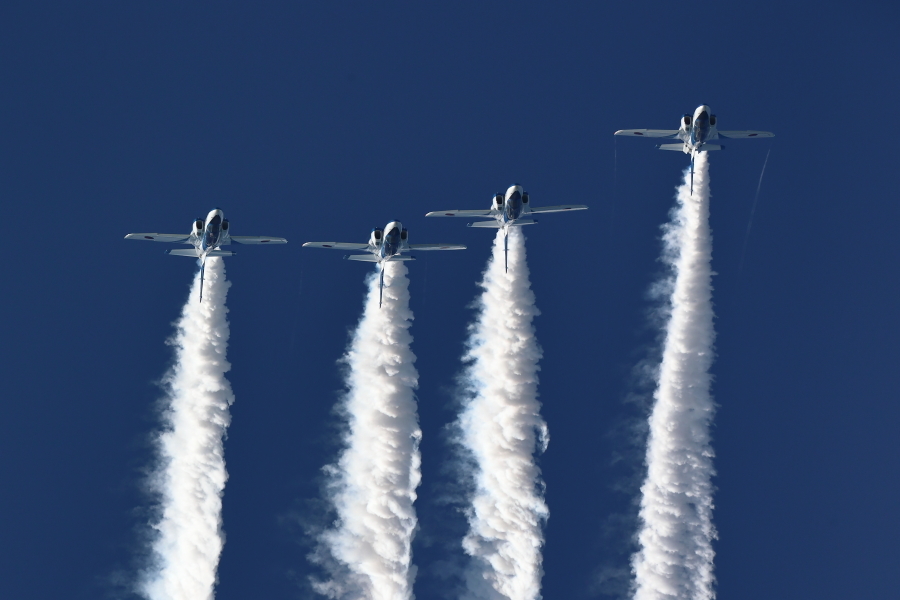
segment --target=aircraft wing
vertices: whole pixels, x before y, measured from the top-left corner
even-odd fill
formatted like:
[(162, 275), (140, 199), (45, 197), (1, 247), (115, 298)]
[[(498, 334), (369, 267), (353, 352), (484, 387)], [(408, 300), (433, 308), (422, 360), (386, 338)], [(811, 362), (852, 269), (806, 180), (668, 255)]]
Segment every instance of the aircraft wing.
[(532, 213), (544, 213), (561, 212), (573, 210), (583, 210), (589, 207), (585, 205), (560, 205), (558, 206), (554, 206), (531, 208), (529, 212)]
[(772, 132), (760, 131), (718, 131), (719, 136), (724, 138), (739, 139), (752, 138), (756, 137), (763, 138), (770, 138), (775, 136)]
[(454, 209), (456, 210), (436, 211), (430, 212), (426, 214), (426, 217), (491, 217), (496, 214), (492, 209), (481, 210), (462, 210)]
[(614, 135), (625, 136), (640, 136), (654, 138), (676, 138), (680, 130), (666, 130), (644, 129), (627, 129), (625, 130), (620, 130), (615, 132)]
[(410, 250), (420, 250), (424, 251), (431, 250), (459, 250), (466, 249), (466, 245), (452, 244), (409, 244), (408, 246)]
[(133, 233), (125, 236), (125, 239), (129, 239), (146, 240), (159, 242), (180, 243), (190, 244), (190, 235), (178, 234), (143, 233)]
[(276, 244), (283, 244), (288, 243), (286, 239), (278, 237), (248, 236), (230, 236), (230, 240), (235, 243), (242, 244), (263, 244), (267, 243)]
[(305, 247), (326, 248), (344, 250), (369, 250), (370, 248), (369, 243), (350, 243), (328, 242), (306, 242), (301, 246)]

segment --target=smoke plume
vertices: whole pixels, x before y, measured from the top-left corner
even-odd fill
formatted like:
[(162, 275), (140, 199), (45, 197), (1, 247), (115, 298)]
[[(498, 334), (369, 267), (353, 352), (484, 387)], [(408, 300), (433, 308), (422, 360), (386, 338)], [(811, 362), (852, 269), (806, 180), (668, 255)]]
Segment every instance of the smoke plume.
[(466, 598), (474, 600), (534, 600), (541, 597), (540, 592), (543, 536), (542, 527), (549, 515), (543, 496), (543, 481), (533, 457), (535, 450), (545, 451), (549, 438), (547, 427), (539, 412), (537, 371), (541, 353), (532, 322), (539, 313), (530, 286), (525, 250), (525, 238), (518, 226), (509, 229), (509, 270), (504, 269), (504, 230), (498, 231), (481, 286), (484, 290), (478, 302), (478, 315), (471, 329), (465, 360), (469, 363), (463, 375), (466, 391), (463, 410), (458, 421), (458, 442), (471, 466), (473, 491), (467, 512), (469, 529), (462, 546), (472, 560), (466, 579)]
[(221, 516), (222, 494), (227, 478), (223, 453), (223, 439), (231, 419), (229, 409), (235, 398), (225, 374), (230, 368), (226, 355), (229, 332), (225, 302), (230, 283), (226, 281), (224, 264), (221, 258), (211, 258), (207, 260), (204, 300), (199, 302), (200, 273), (196, 275), (171, 344), (176, 348), (176, 362), (164, 379), (167, 395), (163, 413), (164, 429), (157, 441), (159, 463), (149, 480), (150, 487), (160, 500), (158, 514), (153, 523), (152, 564), (143, 574), (139, 592), (146, 598), (152, 600), (212, 600), (217, 579), (217, 566), (224, 541)]
[(319, 536), (319, 547), (311, 558), (329, 571), (329, 579), (312, 582), (317, 592), (334, 599), (409, 600), (416, 569), (412, 566), (411, 544), (417, 524), (414, 502), (421, 477), (419, 445), (421, 438), (414, 392), (418, 375), (414, 367), (415, 357), (410, 348), (412, 337), (409, 331), (413, 317), (409, 304), (409, 282), (403, 262), (388, 262), (385, 266), (384, 304), (379, 309), (379, 278), (377, 272), (369, 277), (364, 312), (345, 356), (347, 392), (338, 408), (346, 423), (343, 450), (336, 464), (325, 467), (328, 478), (327, 496), (337, 515), (334, 526)]
[(717, 536), (712, 522), (713, 500), (713, 455), (709, 431), (715, 408), (710, 390), (712, 377), (709, 372), (714, 356), (714, 338), (711, 272), (712, 243), (709, 222), (709, 169), (707, 153), (702, 152), (696, 157), (693, 196), (690, 190), (689, 172), (685, 172), (684, 182), (679, 188), (671, 222), (664, 227), (664, 261), (671, 267), (671, 274), (662, 284), (669, 293), (662, 357), (649, 425), (649, 435), (646, 455), (647, 475), (641, 490), (639, 550), (631, 559), (635, 580), (634, 600), (709, 600), (715, 597), (712, 540)]

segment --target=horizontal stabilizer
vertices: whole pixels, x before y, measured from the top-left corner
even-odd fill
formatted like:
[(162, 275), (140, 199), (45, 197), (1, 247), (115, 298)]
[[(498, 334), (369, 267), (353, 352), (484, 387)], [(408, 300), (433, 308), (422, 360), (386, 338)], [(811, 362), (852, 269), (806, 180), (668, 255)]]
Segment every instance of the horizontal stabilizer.
[(348, 260), (364, 262), (379, 262), (380, 258), (373, 254), (360, 254), (356, 255), (345, 255), (344, 259)]
[(302, 245), (302, 247), (307, 247), (326, 248), (344, 250), (365, 250), (369, 249), (369, 243), (351, 243), (329, 242), (307, 242)]
[(493, 221), (488, 221), (469, 223), (467, 227), (492, 228), (500, 228), (504, 226), (498, 221), (492, 220)]
[(718, 131), (719, 136), (723, 138), (730, 139), (767, 138), (775, 137), (772, 132), (762, 131)]
[(672, 143), (668, 144), (661, 144), (656, 147), (661, 150), (680, 151), (684, 151), (685, 147), (685, 143)]
[(125, 236), (125, 239), (132, 239), (154, 241), (158, 242), (179, 243), (185, 243), (190, 244), (190, 235), (178, 234), (143, 233), (133, 233)]
[(426, 214), (426, 217), (489, 217), (497, 213), (491, 209), (481, 210), (465, 210), (453, 209), (455, 210), (437, 211), (433, 211)]
[(412, 256), (394, 255), (389, 258), (388, 261), (392, 262), (399, 261), (409, 261), (416, 260), (416, 258)]
[(700, 151), (710, 151), (723, 150), (726, 148), (725, 147), (721, 145), (711, 144), (704, 144), (700, 147)]
[[(196, 249), (175, 249), (166, 251), (166, 254), (178, 256), (187, 256), (195, 258), (199, 258), (198, 253)], [(236, 255), (236, 253), (230, 251), (218, 250), (213, 250), (207, 253), (207, 257), (223, 257)]]
[(283, 244), (288, 243), (286, 239), (278, 237), (252, 236), (229, 236), (232, 242), (240, 244)]
[(537, 221), (535, 221), (531, 219), (519, 219), (509, 224), (511, 226), (522, 226), (526, 225), (537, 224)]
[(676, 138), (680, 130), (665, 130), (643, 129), (627, 129), (625, 130), (620, 130), (615, 132), (614, 135), (621, 136), (633, 136), (657, 138)]

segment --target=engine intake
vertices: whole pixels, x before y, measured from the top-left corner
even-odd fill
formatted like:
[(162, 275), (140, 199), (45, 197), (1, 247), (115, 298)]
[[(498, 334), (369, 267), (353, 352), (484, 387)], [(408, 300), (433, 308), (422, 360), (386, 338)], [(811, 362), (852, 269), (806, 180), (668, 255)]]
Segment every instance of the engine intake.
[(687, 114), (683, 115), (683, 122), (684, 126), (689, 127), (691, 126), (692, 119), (691, 115)]
[(226, 218), (226, 220), (223, 220), (222, 225), (221, 227), (223, 231), (227, 231), (229, 227), (229, 222)]
[(523, 193), (522, 196), (522, 200), (523, 204), (528, 204), (529, 200), (529, 194), (527, 193)]
[(205, 228), (205, 223), (203, 219), (197, 219), (194, 224), (196, 230), (201, 231)]
[(716, 125), (716, 115), (710, 115), (710, 125)]
[(400, 239), (404, 241), (406, 241), (408, 238), (408, 232), (406, 229), (402, 229), (400, 235)]

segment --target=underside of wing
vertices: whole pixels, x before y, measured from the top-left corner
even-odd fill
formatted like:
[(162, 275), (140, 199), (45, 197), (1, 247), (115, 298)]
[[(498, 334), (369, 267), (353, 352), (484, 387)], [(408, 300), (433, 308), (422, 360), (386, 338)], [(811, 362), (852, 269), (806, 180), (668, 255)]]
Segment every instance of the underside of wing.
[(288, 243), (286, 239), (278, 237), (250, 236), (230, 236), (230, 240), (235, 243), (242, 244), (283, 244)]
[(761, 138), (770, 138), (775, 136), (772, 132), (760, 131), (719, 131), (718, 133), (720, 137), (732, 139)]
[(491, 217), (498, 213), (490, 209), (482, 210), (457, 210), (436, 211), (430, 212), (426, 214), (426, 217)]
[(363, 262), (379, 262), (381, 259), (373, 254), (366, 254), (362, 255), (346, 255), (344, 258), (348, 260)]
[(328, 242), (307, 242), (302, 245), (304, 247), (324, 248), (344, 250), (368, 250), (370, 246), (366, 243), (350, 243)]
[(531, 208), (530, 213), (544, 213), (563, 212), (573, 210), (584, 210), (588, 208), (586, 205), (561, 205), (555, 206), (541, 207)]
[(125, 236), (125, 239), (132, 239), (154, 241), (158, 242), (179, 243), (190, 243), (190, 235), (178, 234), (143, 233), (133, 233)]
[(409, 247), (412, 250), (420, 250), (424, 251), (433, 250), (461, 250), (466, 249), (466, 245), (454, 244), (410, 244)]
[(481, 221), (467, 224), (468, 227), (485, 228), (494, 228), (499, 229), (504, 227), (504, 225), (498, 221), (494, 220), (495, 221)]
[[(199, 258), (198, 251), (195, 249), (175, 249), (171, 250), (167, 250), (166, 254), (174, 256), (183, 256)], [(216, 257), (235, 256), (234, 252), (219, 249), (215, 249), (206, 253), (206, 257)]]
[(656, 138), (676, 138), (679, 130), (666, 130), (644, 129), (628, 129), (616, 131), (614, 135), (623, 136), (632, 136)]

